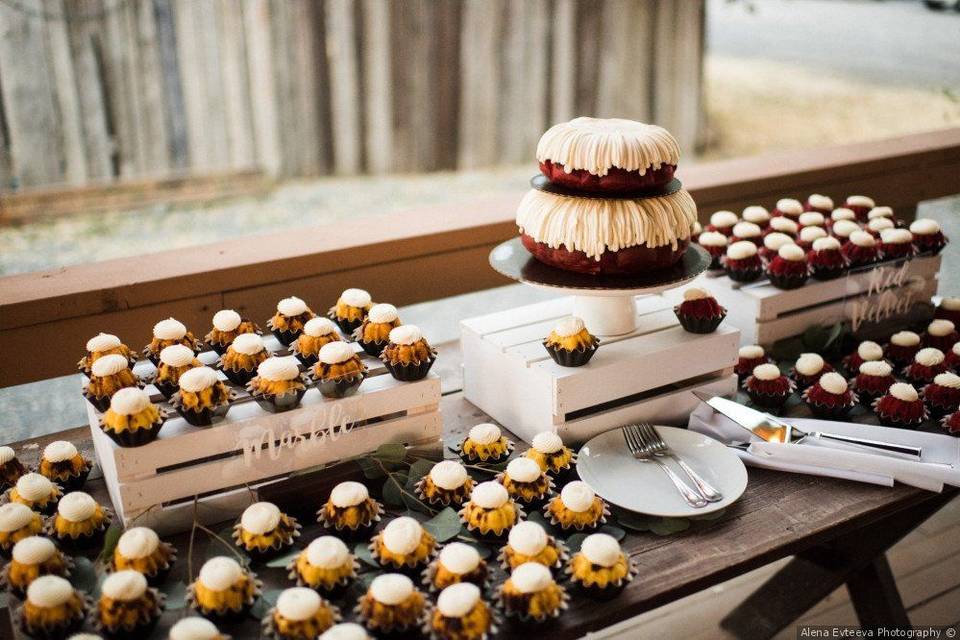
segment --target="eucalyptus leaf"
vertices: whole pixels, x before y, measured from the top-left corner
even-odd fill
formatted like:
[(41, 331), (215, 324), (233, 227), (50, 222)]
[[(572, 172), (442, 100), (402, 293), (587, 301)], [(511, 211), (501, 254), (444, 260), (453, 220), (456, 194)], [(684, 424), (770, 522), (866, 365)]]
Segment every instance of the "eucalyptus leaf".
[(181, 581), (164, 583), (159, 589), (166, 597), (165, 606), (167, 610), (174, 611), (183, 609), (186, 605), (187, 586)]
[(365, 590), (369, 587), (375, 578), (380, 574), (376, 572), (368, 572), (360, 575), (358, 580), (360, 584), (362, 584)]
[(433, 509), (410, 493), (405, 493), (401, 496), (404, 507), (406, 505), (407, 510), (422, 515), (428, 516), (434, 513)]
[(408, 509), (402, 513), (400, 515), (412, 518), (423, 524), (430, 520), (430, 516), (424, 513)]
[(529, 512), (526, 518), (529, 521), (535, 522), (543, 527), (549, 534), (557, 536), (562, 534), (561, 530), (550, 523), (540, 511), (533, 510)]
[(845, 326), (844, 323), (836, 323), (830, 327), (827, 333), (824, 348), (825, 351), (831, 348), (843, 334)]
[(278, 588), (271, 588), (263, 591), (261, 595), (261, 599), (266, 602), (272, 607), (276, 604), (279, 597), (283, 590)]
[(460, 533), (462, 524), (459, 516), (454, 509), (447, 507), (427, 522), (423, 524), (424, 529), (428, 532), (435, 538), (437, 542), (442, 543), (454, 538)]
[(771, 357), (778, 361), (787, 361), (792, 362), (796, 360), (803, 352), (808, 350), (804, 343), (803, 339), (799, 337), (791, 337), (776, 341), (770, 351)]
[(475, 544), (471, 544), (477, 551), (481, 559), (486, 559), (492, 555), (493, 551), (490, 547), (482, 544), (477, 543)]
[(106, 562), (113, 556), (114, 550), (123, 531), (123, 527), (115, 521), (107, 530), (105, 534), (102, 550), (98, 556), (98, 560), (102, 562)]
[(566, 546), (568, 547), (570, 554), (575, 553), (580, 550), (582, 543), (588, 534), (582, 533), (578, 533), (570, 536), (566, 541)]
[(256, 600), (249, 611), (249, 616), (256, 620), (261, 620), (267, 617), (272, 606), (271, 604), (261, 597)]
[(619, 542), (625, 537), (626, 531), (616, 526), (607, 524), (599, 528), (599, 532), (609, 535), (614, 538)]
[(409, 470), (409, 477), (411, 481), (416, 481), (427, 475), (436, 463), (433, 461), (421, 458), (414, 461)]
[(385, 504), (395, 507), (400, 507), (404, 505), (403, 494), (403, 486), (406, 481), (406, 474), (395, 473), (387, 476), (382, 489), (382, 493)]
[(402, 462), (406, 455), (406, 447), (401, 443), (384, 443), (374, 452), (373, 456), (384, 463), (395, 464)]
[(368, 543), (362, 542), (358, 542), (354, 547), (354, 555), (359, 560), (374, 568), (381, 568), (378, 562), (374, 558), (368, 546)]
[(643, 514), (627, 512), (618, 513), (617, 520), (620, 526), (636, 532), (649, 532), (654, 518)]
[(709, 513), (701, 515), (693, 516), (689, 519), (696, 521), (711, 521), (720, 519), (725, 513), (726, 509), (719, 509), (719, 510)]
[(0, 591), (0, 609), (7, 608), (9, 603), (9, 597), (7, 591)]
[(377, 479), (382, 478), (386, 475), (380, 465), (378, 465), (372, 458), (361, 458), (356, 461), (360, 467), (366, 479)]
[(285, 568), (301, 553), (299, 548), (294, 547), (285, 553), (273, 558), (264, 564), (270, 568)]
[(651, 522), (650, 531), (655, 534), (661, 536), (671, 535), (685, 531), (691, 526), (691, 521), (686, 518), (661, 518)]
[(99, 578), (94, 563), (86, 557), (80, 556), (74, 559), (74, 567), (71, 572), (70, 579), (75, 588), (88, 594), (95, 595), (99, 592)]

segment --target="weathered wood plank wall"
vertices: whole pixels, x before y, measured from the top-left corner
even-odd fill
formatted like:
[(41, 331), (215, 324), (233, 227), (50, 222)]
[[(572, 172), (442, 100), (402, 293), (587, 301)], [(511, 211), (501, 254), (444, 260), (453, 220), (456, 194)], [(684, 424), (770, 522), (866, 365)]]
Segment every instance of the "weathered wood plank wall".
[(689, 151), (698, 133), (704, 3), (643, 0), (132, 0), (12, 0), (0, 2), (0, 190), (57, 184), (98, 184), (137, 178), (259, 170), (272, 176), (430, 171), (530, 161), (537, 137), (548, 124), (580, 114), (653, 119), (676, 132)]

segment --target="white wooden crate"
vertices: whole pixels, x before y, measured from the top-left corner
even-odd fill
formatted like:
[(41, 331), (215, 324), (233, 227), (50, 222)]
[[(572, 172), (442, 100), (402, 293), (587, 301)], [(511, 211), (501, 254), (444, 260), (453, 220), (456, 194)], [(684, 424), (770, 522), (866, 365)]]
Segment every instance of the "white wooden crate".
[(462, 321), (461, 326), (465, 397), (493, 418), (528, 442), (538, 431), (555, 430), (568, 443), (582, 443), (594, 435), (631, 421), (650, 420), (663, 424), (683, 424), (698, 401), (690, 391), (696, 389), (722, 394), (734, 393), (737, 377), (731, 373), (737, 357), (740, 332), (725, 322), (713, 334), (701, 335), (684, 332), (673, 312), (675, 295), (638, 297), (638, 329), (626, 335), (604, 339), (594, 357), (583, 367), (567, 368), (555, 364), (541, 343), (557, 321), (571, 313), (572, 299), (567, 297)]
[(883, 264), (829, 281), (810, 280), (802, 287), (790, 290), (777, 289), (765, 279), (752, 283), (740, 284), (721, 274), (709, 274), (700, 280), (701, 285), (710, 290), (720, 303), (728, 309), (727, 321), (740, 329), (743, 343), (768, 345), (780, 339), (798, 335), (813, 325), (827, 325), (842, 321), (849, 321), (858, 326), (860, 319), (867, 319), (878, 314), (885, 320), (896, 322), (897, 318), (907, 316), (910, 309), (919, 303), (927, 303), (936, 294), (941, 256), (920, 257), (898, 263)]
[[(99, 427), (100, 413), (86, 402), (96, 452), (115, 510), (126, 526), (133, 521), (169, 533), (188, 527), (194, 518), (194, 501), (198, 501), (198, 517), (205, 522), (218, 522), (235, 516), (254, 500), (257, 487), (283, 481), (289, 474), (323, 464), (333, 463), (375, 450), (380, 444), (400, 442), (413, 447), (441, 450), (442, 419), (439, 412), (440, 380), (434, 373), (417, 382), (402, 382), (393, 378), (379, 360), (366, 355), (355, 345), (371, 372), (355, 395), (340, 399), (325, 399), (316, 388), (308, 389), (298, 409), (276, 414), (263, 410), (244, 390), (222, 420), (211, 427), (194, 427), (177, 415), (153, 386), (146, 387), (154, 401), (171, 410), (172, 417), (165, 423), (156, 440), (142, 447), (120, 448)], [(284, 354), (285, 349), (270, 336), (264, 339), (271, 351)], [(149, 362), (140, 362), (134, 370), (144, 375), (154, 369)], [(200, 359), (210, 365), (216, 359), (214, 353), (200, 353)]]

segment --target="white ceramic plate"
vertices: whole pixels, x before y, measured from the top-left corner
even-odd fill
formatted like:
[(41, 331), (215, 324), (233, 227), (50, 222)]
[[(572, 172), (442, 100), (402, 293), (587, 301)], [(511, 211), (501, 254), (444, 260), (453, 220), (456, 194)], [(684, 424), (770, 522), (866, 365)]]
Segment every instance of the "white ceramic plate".
[[(603, 498), (614, 505), (638, 513), (666, 517), (686, 517), (700, 515), (723, 509), (733, 503), (742, 495), (747, 483), (747, 473), (744, 464), (736, 454), (718, 441), (698, 433), (673, 427), (657, 426), (657, 430), (670, 448), (707, 481), (721, 492), (723, 500), (698, 509), (688, 506), (662, 468), (653, 461), (647, 462), (634, 459), (628, 450), (620, 428), (605, 432), (588, 441), (580, 450), (577, 465), (579, 476)], [(673, 460), (664, 460), (678, 475), (692, 485), (686, 475)]]

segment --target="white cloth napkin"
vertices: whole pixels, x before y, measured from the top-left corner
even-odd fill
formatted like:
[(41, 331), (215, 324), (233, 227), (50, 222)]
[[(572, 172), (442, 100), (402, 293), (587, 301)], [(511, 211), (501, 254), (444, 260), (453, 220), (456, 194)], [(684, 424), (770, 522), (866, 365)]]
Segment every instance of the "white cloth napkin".
[(787, 419), (805, 432), (820, 431), (922, 447), (920, 462), (869, 453), (867, 449), (814, 439), (797, 444), (766, 443), (702, 402), (689, 417), (689, 429), (708, 435), (725, 443), (750, 442), (749, 450), (734, 449), (746, 464), (763, 468), (845, 479), (888, 486), (897, 482), (940, 493), (944, 484), (960, 486), (960, 439), (947, 435), (844, 422), (810, 419)]

